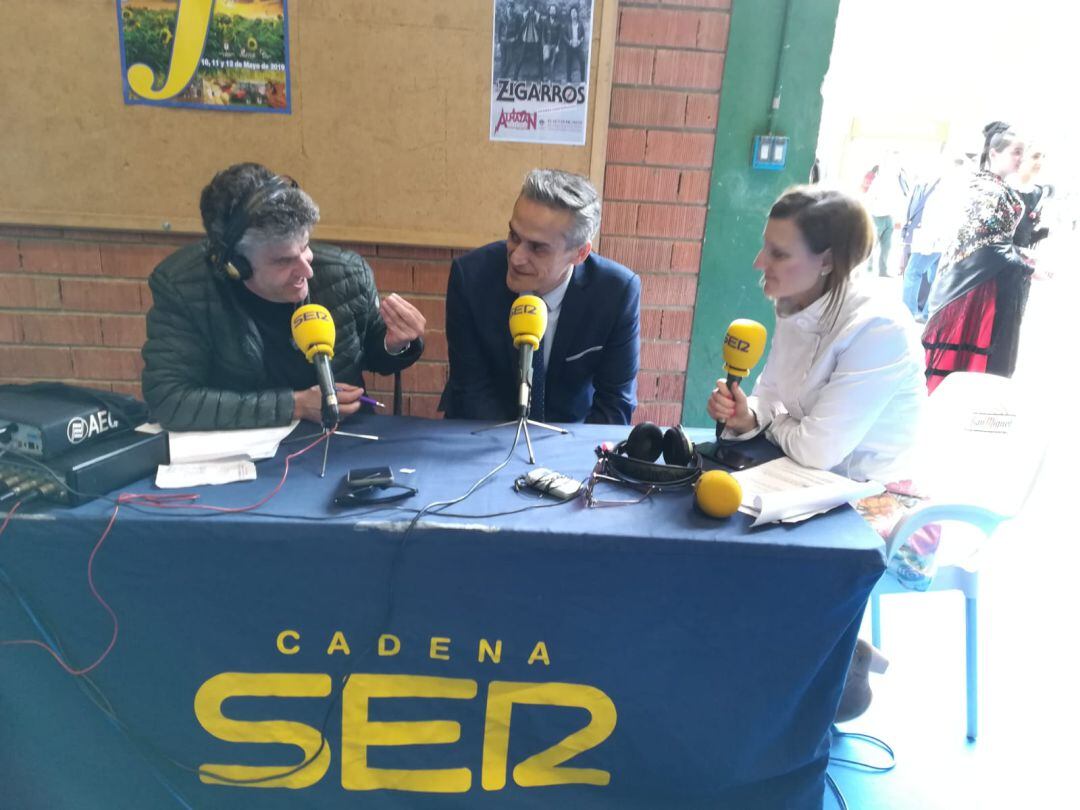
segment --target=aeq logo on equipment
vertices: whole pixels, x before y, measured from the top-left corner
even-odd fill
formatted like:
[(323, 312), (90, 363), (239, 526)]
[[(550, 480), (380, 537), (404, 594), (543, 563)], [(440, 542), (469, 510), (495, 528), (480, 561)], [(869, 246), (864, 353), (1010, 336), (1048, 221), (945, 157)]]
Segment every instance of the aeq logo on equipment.
[(72, 418), (67, 425), (67, 437), (70, 444), (77, 444), (88, 438), (120, 426), (109, 411), (103, 409), (85, 418), (80, 416)]

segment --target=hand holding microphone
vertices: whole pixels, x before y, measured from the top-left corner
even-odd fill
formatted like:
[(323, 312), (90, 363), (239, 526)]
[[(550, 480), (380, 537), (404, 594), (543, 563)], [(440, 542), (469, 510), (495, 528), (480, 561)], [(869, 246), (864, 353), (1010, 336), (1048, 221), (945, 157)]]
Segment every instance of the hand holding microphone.
[(710, 417), (716, 421), (720, 430), (729, 426), (736, 433), (740, 434), (752, 429), (756, 426), (756, 421), (748, 406), (747, 399), (738, 381), (734, 382), (729, 389), (727, 381), (723, 378), (716, 379), (716, 385), (707, 402), (707, 411)]
[(749, 409), (745, 395), (741, 389), (741, 383), (760, 359), (765, 348), (768, 333), (762, 324), (748, 319), (737, 319), (730, 324), (724, 339), (723, 353), (727, 380), (717, 380), (717, 386), (708, 402), (708, 412), (716, 421), (716, 438), (719, 442), (725, 425), (729, 425), (740, 434), (756, 427), (756, 419)]
[[(294, 392), (294, 418), (301, 419), (321, 424), (324, 399), (321, 387), (317, 384), (309, 388)], [(344, 383), (335, 383), (336, 394), (339, 412), (339, 419), (344, 419), (358, 412), (369, 399), (365, 394), (365, 389)], [(383, 407), (380, 403), (370, 400), (376, 407)]]
[(532, 295), (521, 295), (513, 302), (509, 319), (509, 327), (515, 348), (519, 350), (518, 391), (519, 417), (528, 417), (533, 381), (532, 364), (534, 352), (539, 349), (540, 343), (546, 330), (548, 314), (546, 304), (540, 297)]

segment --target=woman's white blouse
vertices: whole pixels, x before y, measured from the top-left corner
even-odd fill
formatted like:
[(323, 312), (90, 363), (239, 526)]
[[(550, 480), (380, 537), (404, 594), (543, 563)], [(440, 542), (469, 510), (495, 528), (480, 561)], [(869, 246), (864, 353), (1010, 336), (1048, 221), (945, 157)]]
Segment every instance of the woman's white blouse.
[(924, 353), (912, 317), (900, 301), (871, 295), (854, 282), (849, 286), (834, 325), (824, 318), (827, 300), (825, 295), (800, 312), (785, 314), (778, 305), (775, 332), (767, 362), (747, 401), (759, 420), (757, 429), (737, 436), (725, 431), (725, 438), (748, 439), (762, 430), (787, 456), (806, 466), (833, 471), (854, 479), (887, 482), (911, 477), (911, 457), (919, 435), (926, 394)]

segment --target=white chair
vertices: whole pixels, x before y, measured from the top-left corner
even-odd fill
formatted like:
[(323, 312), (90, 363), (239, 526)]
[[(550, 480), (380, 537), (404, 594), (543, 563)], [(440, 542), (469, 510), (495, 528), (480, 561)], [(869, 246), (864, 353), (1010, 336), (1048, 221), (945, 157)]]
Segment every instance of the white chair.
[[(1040, 417), (1033, 398), (1011, 379), (985, 374), (955, 372), (949, 375), (929, 398), (926, 431), (920, 446), (919, 485), (932, 497), (928, 503), (911, 511), (896, 525), (887, 541), (887, 554), (890, 559), (917, 530), (932, 523), (944, 523), (938, 553), (939, 566), (928, 591), (961, 590), (966, 600), (967, 738), (975, 740), (978, 730), (978, 599), (979, 593), (978, 544), (964, 560), (950, 553), (950, 532), (955, 541), (960, 527), (948, 524), (962, 523), (975, 527), (980, 539), (989, 538), (1002, 522), (1017, 515), (1033, 486), (1045, 453), (1047, 433), (1045, 414)], [(873, 645), (881, 648), (881, 595), (921, 593), (905, 588), (890, 572), (875, 585), (870, 602)]]

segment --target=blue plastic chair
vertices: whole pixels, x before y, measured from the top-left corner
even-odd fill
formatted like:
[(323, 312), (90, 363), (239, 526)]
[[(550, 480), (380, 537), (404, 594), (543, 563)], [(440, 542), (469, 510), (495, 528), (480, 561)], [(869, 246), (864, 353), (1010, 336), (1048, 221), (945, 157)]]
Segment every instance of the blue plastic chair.
[[(898, 522), (887, 540), (887, 554), (890, 559), (919, 528), (936, 523), (943, 524), (938, 553), (940, 560), (949, 553), (950, 523), (965, 523), (978, 529), (986, 540), (996, 532), (1001, 523), (1017, 515), (1032, 489), (1045, 454), (1048, 426), (1040, 418), (1033, 399), (1009, 378), (957, 371), (948, 376), (929, 398), (926, 431), (920, 446), (920, 486), (930, 494), (932, 500), (910, 512)], [(964, 595), (966, 628), (967, 737), (975, 741), (978, 731), (978, 619), (979, 575), (977, 549), (965, 559), (940, 564), (928, 591), (960, 590)], [(870, 599), (872, 644), (881, 649), (881, 595), (924, 593), (906, 588), (889, 572), (876, 584)]]

